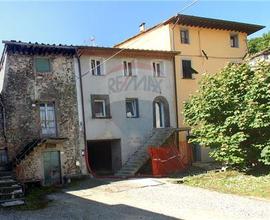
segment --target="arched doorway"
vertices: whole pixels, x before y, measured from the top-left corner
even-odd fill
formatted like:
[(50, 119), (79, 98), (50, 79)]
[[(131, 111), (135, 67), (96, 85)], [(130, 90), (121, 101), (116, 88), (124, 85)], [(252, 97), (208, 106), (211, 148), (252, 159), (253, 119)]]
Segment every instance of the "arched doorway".
[(159, 128), (170, 127), (170, 120), (169, 109), (169, 105), (166, 99), (167, 98), (161, 97), (163, 96), (159, 96), (155, 98), (153, 102), (153, 125), (155, 128)]

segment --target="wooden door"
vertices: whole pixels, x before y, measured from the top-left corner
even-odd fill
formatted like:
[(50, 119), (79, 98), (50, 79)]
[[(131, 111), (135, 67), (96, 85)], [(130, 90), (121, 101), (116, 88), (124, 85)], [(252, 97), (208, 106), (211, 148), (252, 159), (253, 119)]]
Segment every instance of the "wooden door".
[(43, 154), (44, 172), (44, 184), (47, 185), (57, 185), (61, 184), (61, 169), (60, 156), (60, 152), (58, 151), (48, 151)]

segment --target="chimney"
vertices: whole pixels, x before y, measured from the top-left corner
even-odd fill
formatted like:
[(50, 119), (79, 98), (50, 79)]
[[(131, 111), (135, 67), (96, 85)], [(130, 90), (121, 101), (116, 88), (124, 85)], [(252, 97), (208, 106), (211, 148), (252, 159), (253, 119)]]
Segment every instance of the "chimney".
[(139, 26), (140, 32), (140, 33), (145, 31), (145, 22), (144, 22)]

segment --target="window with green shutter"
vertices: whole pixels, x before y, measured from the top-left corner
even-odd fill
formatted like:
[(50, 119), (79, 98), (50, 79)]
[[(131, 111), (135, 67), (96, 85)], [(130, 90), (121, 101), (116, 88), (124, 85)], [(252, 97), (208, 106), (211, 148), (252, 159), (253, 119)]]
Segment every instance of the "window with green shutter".
[(48, 58), (35, 58), (35, 66), (36, 72), (40, 72), (41, 73), (46, 72), (50, 72), (51, 70), (50, 59)]

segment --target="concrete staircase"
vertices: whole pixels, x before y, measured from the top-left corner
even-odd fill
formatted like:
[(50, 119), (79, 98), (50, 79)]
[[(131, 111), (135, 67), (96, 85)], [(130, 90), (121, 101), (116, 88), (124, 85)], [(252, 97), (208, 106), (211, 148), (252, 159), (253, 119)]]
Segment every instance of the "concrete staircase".
[(5, 171), (1, 170), (0, 173), (0, 206), (4, 207), (8, 207), (12, 206), (21, 205), (25, 204), (24, 197), (24, 192), (22, 187), (15, 179), (12, 171)]
[(152, 132), (148, 138), (147, 136), (145, 143), (134, 152), (129, 158), (118, 172), (116, 172), (115, 176), (124, 177), (132, 176), (136, 174), (139, 170), (150, 158), (149, 154), (148, 154), (147, 150), (149, 146), (156, 146), (156, 147), (160, 146), (166, 142), (166, 140), (177, 130), (174, 128), (169, 128), (171, 127), (167, 128), (156, 128), (152, 130)]

